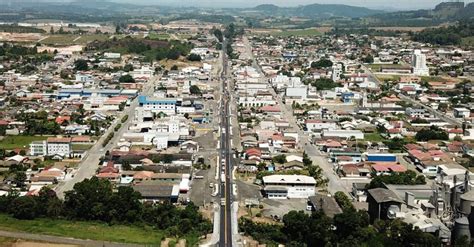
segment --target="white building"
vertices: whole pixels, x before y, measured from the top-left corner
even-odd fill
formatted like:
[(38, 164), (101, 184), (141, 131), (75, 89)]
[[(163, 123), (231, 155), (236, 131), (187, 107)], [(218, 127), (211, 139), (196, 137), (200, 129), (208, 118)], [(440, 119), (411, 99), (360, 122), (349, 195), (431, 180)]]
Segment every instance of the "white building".
[(271, 175), (263, 177), (263, 183), (265, 194), (268, 198), (273, 199), (301, 198), (307, 198), (315, 195), (315, 190), (316, 182), (314, 178), (309, 176), (301, 175)]
[(119, 53), (104, 53), (104, 58), (109, 59), (119, 59), (121, 58), (121, 54)]
[(414, 52), (412, 56), (412, 60), (413, 74), (421, 76), (429, 76), (429, 69), (426, 64), (426, 55), (421, 52), (421, 50), (414, 50)]
[(286, 97), (296, 98), (301, 99), (306, 99), (308, 94), (308, 87), (305, 85), (297, 87), (290, 87), (286, 88)]
[(176, 99), (170, 98), (151, 98), (144, 96), (139, 96), (139, 105), (142, 106), (145, 111), (149, 111), (157, 113), (162, 112), (166, 114), (172, 115), (176, 114)]
[(333, 81), (337, 81), (341, 79), (341, 74), (343, 73), (342, 64), (339, 63), (332, 66), (332, 73), (331, 78)]
[(466, 108), (462, 107), (458, 108), (454, 108), (453, 110), (453, 113), (456, 118), (469, 118), (470, 116), (470, 110)]
[(47, 141), (47, 155), (52, 156), (57, 155), (64, 156), (68, 156), (70, 155), (72, 151), (71, 144), (71, 138), (48, 138)]
[(364, 139), (364, 134), (362, 131), (358, 130), (323, 130), (322, 132), (322, 136), (327, 137), (336, 137), (349, 139), (349, 138), (353, 137), (356, 139)]
[(134, 78), (146, 78), (148, 79), (152, 77), (154, 73), (154, 69), (153, 69), (149, 66), (143, 66), (139, 69), (136, 69), (128, 73)]
[(310, 120), (306, 120), (305, 125), (306, 123), (306, 128), (308, 131), (325, 130), (333, 130), (337, 129), (337, 125), (336, 122), (332, 121), (326, 121), (315, 119), (308, 119)]
[(153, 145), (155, 145), (157, 149), (158, 150), (162, 150), (167, 149), (168, 145), (169, 136), (168, 133), (167, 133), (161, 132), (163, 133), (156, 133), (156, 134), (153, 140)]
[(47, 155), (47, 142), (45, 141), (35, 141), (30, 144), (30, 155), (33, 156), (43, 156)]
[(94, 81), (94, 77), (92, 75), (88, 74), (85, 74), (79, 73), (75, 75), (75, 81), (77, 82), (88, 83), (92, 83)]

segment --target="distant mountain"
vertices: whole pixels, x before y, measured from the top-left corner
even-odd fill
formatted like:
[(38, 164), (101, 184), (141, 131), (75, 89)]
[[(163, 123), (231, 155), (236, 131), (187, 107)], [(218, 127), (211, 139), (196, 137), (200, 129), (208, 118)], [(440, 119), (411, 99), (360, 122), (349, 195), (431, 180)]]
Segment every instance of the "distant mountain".
[(349, 17), (353, 18), (362, 17), (375, 14), (381, 13), (384, 11), (375, 10), (363, 7), (358, 7), (346, 5), (338, 4), (312, 4), (310, 5), (304, 6), (296, 8), (296, 12), (302, 15), (307, 17), (322, 16), (326, 15), (329, 16), (338, 16)]
[(273, 4), (261, 4), (263, 5), (259, 5), (253, 8), (255, 10), (256, 10), (264, 12), (268, 12), (279, 11), (280, 7), (277, 6)]
[(457, 13), (459, 18), (468, 19), (473, 19), (474, 17), (474, 2), (472, 3), (470, 3), (465, 6), (464, 9), (461, 10)]
[(373, 25), (392, 26), (422, 26), (437, 25), (449, 21), (455, 21), (465, 19), (474, 20), (474, 3), (470, 3), (466, 5), (462, 2), (443, 2), (437, 5), (432, 10), (422, 9), (424, 10), (405, 11), (401, 11), (382, 14), (377, 14), (369, 17), (369, 18)]
[(251, 9), (251, 10), (264, 13), (264, 14), (272, 16), (295, 16), (311, 18), (343, 17), (347, 17), (354, 18), (368, 16), (384, 12), (367, 8), (338, 4), (313, 4), (296, 7), (281, 7), (271, 4), (262, 4), (264, 5), (259, 5)]

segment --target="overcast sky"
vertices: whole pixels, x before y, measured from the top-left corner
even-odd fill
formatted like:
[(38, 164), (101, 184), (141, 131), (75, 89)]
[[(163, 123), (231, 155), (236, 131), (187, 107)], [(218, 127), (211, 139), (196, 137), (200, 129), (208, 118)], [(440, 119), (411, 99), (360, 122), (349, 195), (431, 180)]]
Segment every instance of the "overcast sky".
[[(437, 4), (443, 1), (439, 0), (290, 0), (292, 1), (286, 0), (182, 0), (178, 1), (174, 0), (112, 0), (110, 1), (123, 2), (128, 2), (146, 4), (154, 4), (180, 6), (221, 7), (252, 7), (257, 5), (271, 3), (280, 6), (293, 6), (316, 3), (329, 4), (343, 4), (373, 8), (405, 9), (433, 8)], [(464, 1), (467, 2), (471, 2), (474, 0)]]

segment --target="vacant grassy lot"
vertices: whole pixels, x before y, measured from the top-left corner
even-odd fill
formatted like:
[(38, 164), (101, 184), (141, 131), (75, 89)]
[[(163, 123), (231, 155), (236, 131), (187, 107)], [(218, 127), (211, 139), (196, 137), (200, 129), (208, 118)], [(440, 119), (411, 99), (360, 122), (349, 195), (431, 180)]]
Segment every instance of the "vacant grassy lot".
[(293, 36), (317, 36), (321, 35), (321, 32), (316, 29), (297, 29), (293, 30), (287, 30), (277, 31), (271, 32), (271, 35), (276, 36), (284, 37)]
[(110, 35), (100, 34), (93, 34), (89, 35), (83, 35), (77, 40), (76, 41), (77, 44), (86, 44), (93, 41), (105, 41), (109, 39), (110, 37)]
[(87, 222), (79, 222), (60, 220), (37, 219), (35, 220), (18, 220), (4, 214), (0, 214), (0, 229), (8, 231), (18, 231), (59, 236), (69, 237), (81, 239), (89, 239), (93, 240), (117, 242), (132, 243), (158, 246), (163, 238), (163, 233), (158, 230), (147, 227), (116, 225), (109, 226), (109, 225), (103, 223)]
[(381, 68), (389, 67), (394, 68), (398, 68), (407, 66), (408, 65), (398, 64), (367, 64), (369, 65), (365, 65), (369, 68), (374, 72), (378, 72), (382, 69)]
[(433, 81), (440, 82), (444, 82), (448, 81), (447, 79), (439, 76), (423, 76), (420, 78), (424, 81), (428, 81), (429, 82)]
[(376, 142), (380, 142), (386, 140), (378, 133), (366, 133), (364, 136), (364, 141)]
[(51, 45), (65, 45), (82, 44), (86, 44), (95, 40), (102, 41), (109, 39), (110, 35), (101, 34), (79, 35), (65, 34), (63, 35), (52, 35), (45, 39), (41, 41), (42, 44)]
[(21, 136), (7, 136), (2, 140), (0, 142), (0, 148), (8, 150), (11, 150), (17, 148), (28, 148), (30, 143), (34, 141), (40, 141), (45, 140), (49, 137), (45, 136), (23, 136), (19, 135)]
[(77, 35), (72, 35), (66, 34), (68, 35), (51, 35), (45, 39), (40, 42), (40, 43), (48, 45), (69, 45), (74, 43), (74, 40), (81, 36)]

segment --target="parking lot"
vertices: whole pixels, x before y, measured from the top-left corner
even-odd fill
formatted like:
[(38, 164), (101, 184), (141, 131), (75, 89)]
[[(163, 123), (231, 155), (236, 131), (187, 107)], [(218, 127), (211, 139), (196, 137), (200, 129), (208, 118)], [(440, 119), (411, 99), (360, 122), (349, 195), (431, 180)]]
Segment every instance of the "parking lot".
[(277, 215), (280, 219), (290, 211), (294, 210), (298, 211), (302, 210), (309, 213), (311, 211), (307, 211), (306, 208), (308, 204), (306, 199), (280, 199), (278, 200), (265, 198), (260, 202), (264, 207), (262, 211), (263, 216), (272, 218)]
[[(211, 168), (206, 170), (200, 170), (195, 173), (194, 179), (192, 179), (190, 192), (187, 193), (191, 201), (193, 201), (195, 205), (202, 206), (210, 203), (215, 199), (211, 195), (214, 189), (210, 187), (210, 183), (214, 184), (214, 186), (216, 182), (215, 177), (215, 168), (216, 158), (215, 156), (209, 159), (206, 159), (206, 164), (211, 164)], [(195, 178), (197, 177), (203, 177), (201, 178)]]

